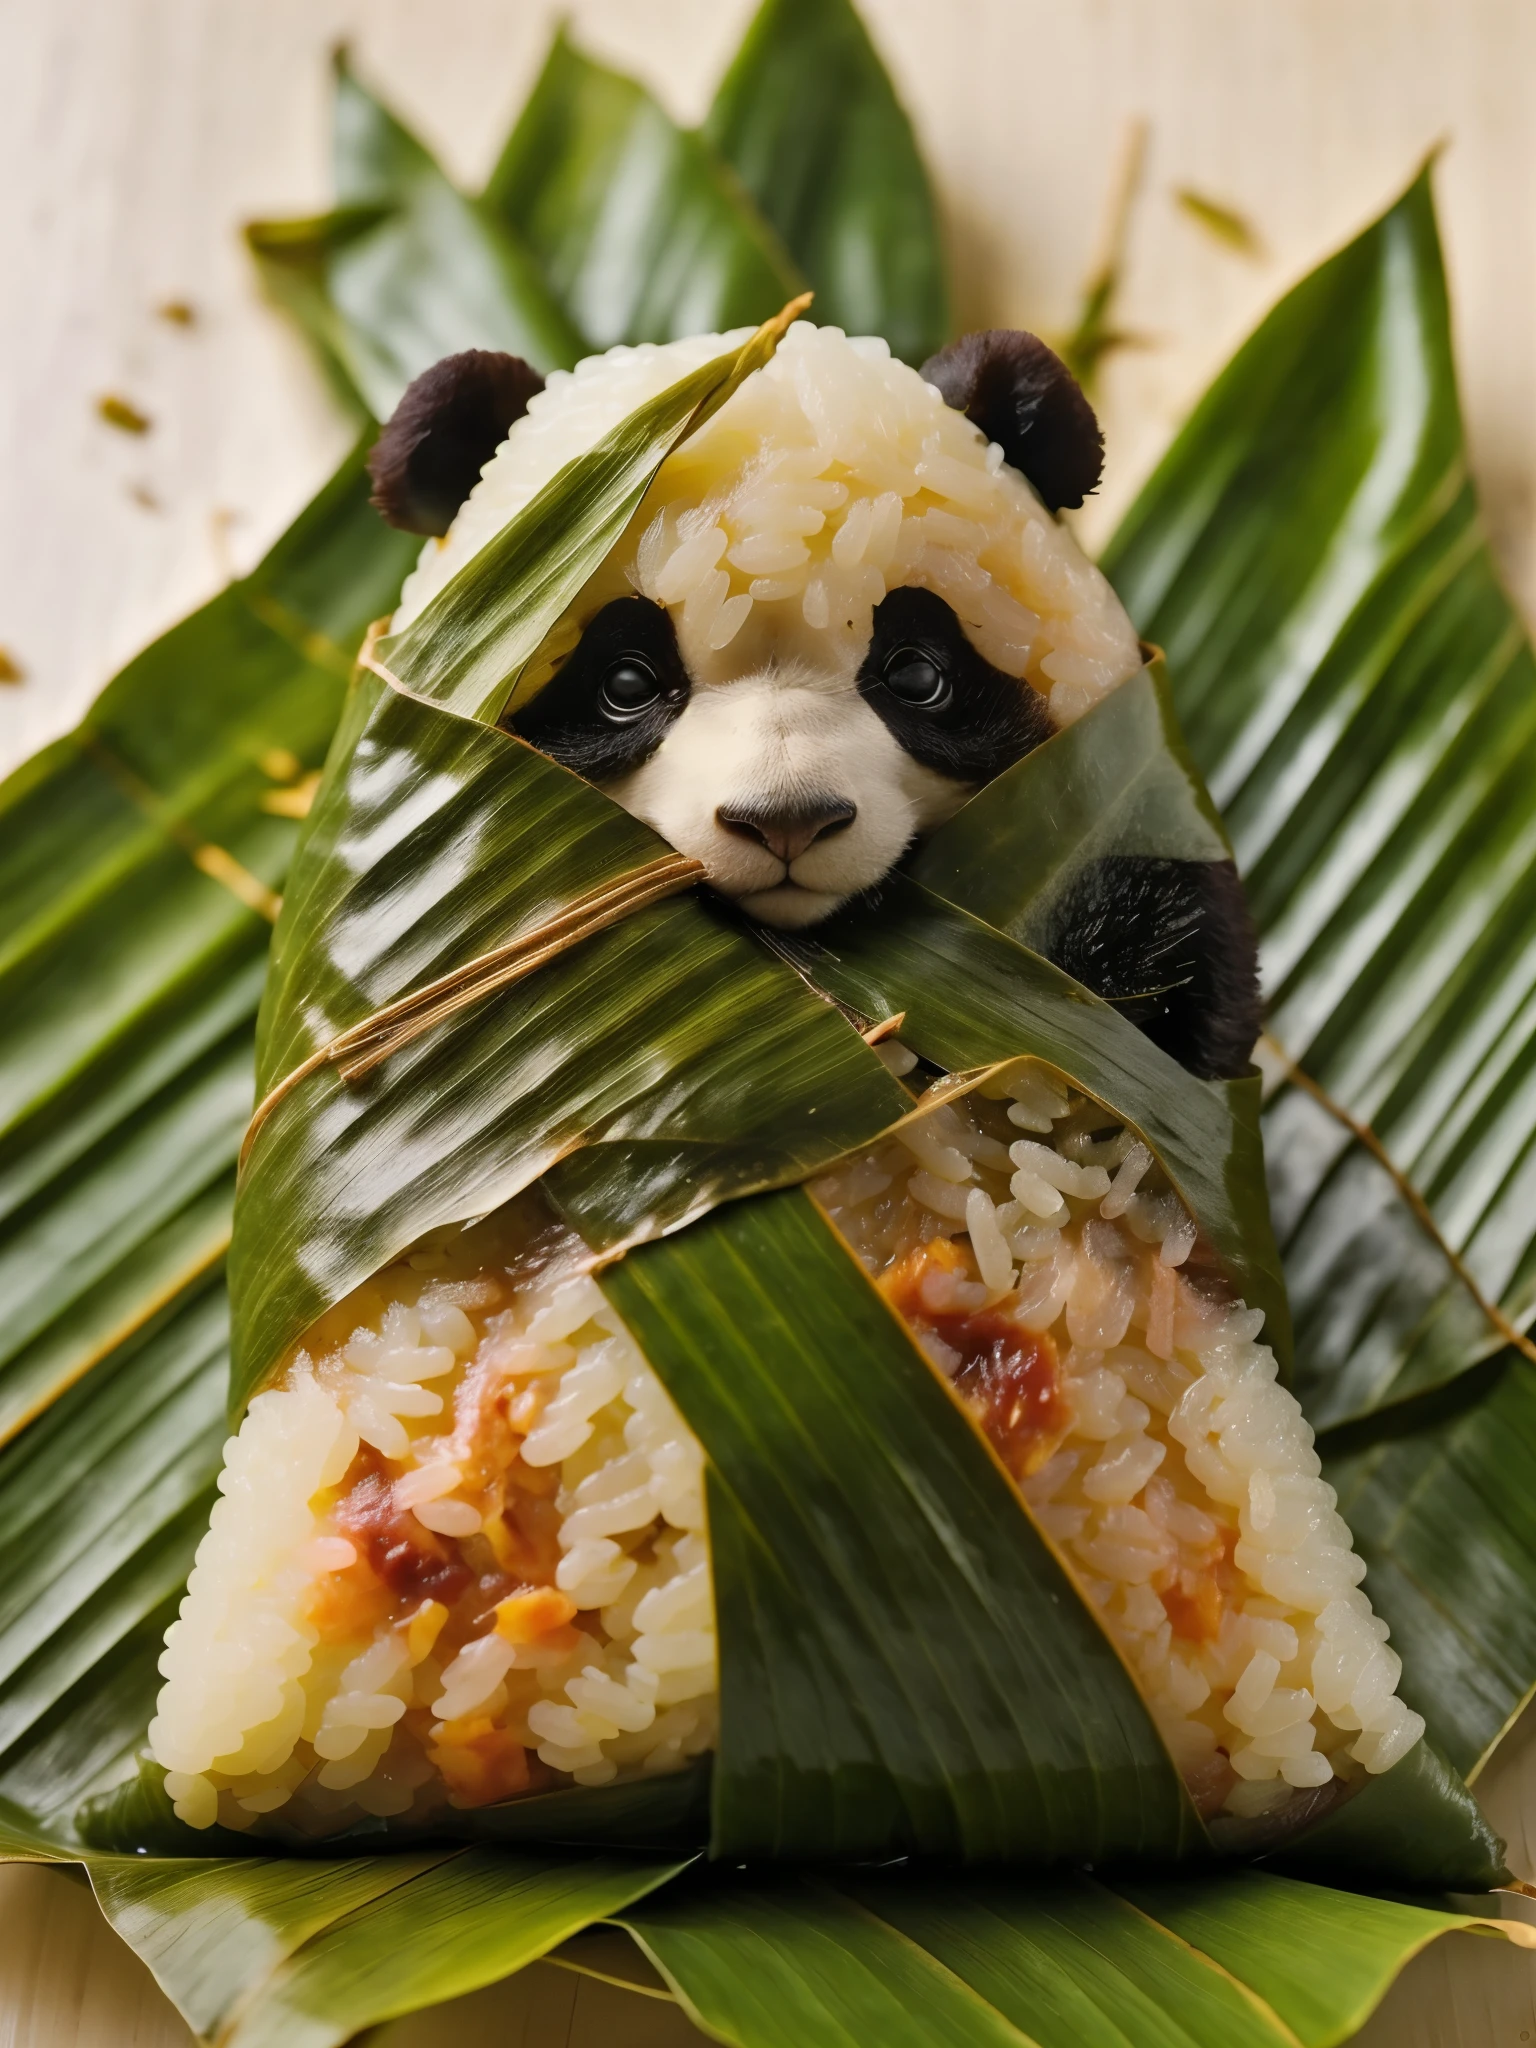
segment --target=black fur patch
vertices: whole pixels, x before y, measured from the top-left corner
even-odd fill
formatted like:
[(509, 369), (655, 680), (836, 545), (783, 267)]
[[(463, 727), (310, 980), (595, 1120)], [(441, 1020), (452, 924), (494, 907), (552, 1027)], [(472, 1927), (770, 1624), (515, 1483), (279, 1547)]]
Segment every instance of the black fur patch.
[(1057, 904), (1038, 948), (1069, 974), (1109, 1001), (1182, 1065), (1204, 1078), (1233, 1078), (1248, 1066), (1262, 1023), (1256, 941), (1241, 883), (1232, 863), (1116, 855), (1088, 864)]
[[(527, 707), (504, 722), (506, 728), (591, 782), (601, 782), (639, 767), (657, 749), (690, 697), (691, 687), (667, 610), (642, 596), (615, 599), (594, 616), (566, 662)], [(642, 678), (647, 675), (655, 682), (647, 701)]]
[(374, 488), (372, 502), (390, 524), (407, 532), (442, 536), (512, 424), (525, 413), (530, 399), (544, 388), (544, 379), (523, 359), (504, 353), (472, 349), (444, 358), (411, 381), (369, 456), (368, 465)]
[[(875, 609), (872, 638), (858, 677), (859, 692), (905, 750), (926, 767), (966, 783), (985, 783), (1049, 737), (1053, 728), (1043, 697), (1029, 685), (994, 669), (971, 644), (951, 607), (933, 592), (914, 586), (891, 590)], [(929, 703), (920, 698), (925, 663), (929, 664), (938, 686)]]
[(939, 388), (947, 404), (965, 413), (1031, 483), (1047, 509), (1078, 508), (1099, 483), (1103, 460), (1103, 439), (1092, 407), (1067, 366), (1041, 339), (1021, 330), (985, 330), (967, 335), (938, 352), (923, 365), (921, 376)]

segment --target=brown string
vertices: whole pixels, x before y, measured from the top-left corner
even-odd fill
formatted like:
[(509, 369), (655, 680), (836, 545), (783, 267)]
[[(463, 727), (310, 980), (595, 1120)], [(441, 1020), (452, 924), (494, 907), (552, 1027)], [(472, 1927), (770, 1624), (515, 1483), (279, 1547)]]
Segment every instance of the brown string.
[(1497, 1304), (1488, 1299), (1468, 1267), (1443, 1236), (1435, 1218), (1425, 1199), (1392, 1159), (1378, 1136), (1368, 1125), (1355, 1118), (1300, 1067), (1270, 1034), (1265, 1033), (1261, 1041), (1284, 1071), (1287, 1079), (1306, 1093), (1351, 1134), (1383, 1168), (1427, 1237), (1433, 1242), (1499, 1336), (1536, 1364), (1536, 1344), (1509, 1321)]
[[(691, 887), (706, 877), (703, 862), (672, 852), (590, 893), (532, 932), (474, 960), (371, 1015), (313, 1053), (279, 1082), (258, 1105), (247, 1127), (238, 1159), (242, 1171), (258, 1133), (274, 1109), (301, 1081), (324, 1065), (336, 1065), (344, 1082), (355, 1083), (424, 1032), (495, 991), (527, 976), (581, 941), (656, 902)], [(271, 598), (259, 593), (251, 602), (260, 615), (317, 661), (336, 650)], [(379, 619), (370, 626), (350, 672), (369, 670), (402, 696), (415, 694), (373, 654), (391, 622)], [(776, 343), (793, 320), (811, 304), (812, 294), (805, 291), (759, 328), (738, 357), (738, 363), (767, 340)]]
[(306, 1077), (326, 1065), (336, 1066), (344, 1083), (357, 1083), (411, 1041), (492, 993), (525, 978), (581, 942), (650, 905), (696, 885), (706, 874), (702, 861), (671, 852), (593, 890), (532, 931), (470, 961), (362, 1019), (296, 1066), (261, 1100), (249, 1123), (240, 1149), (239, 1166), (243, 1170), (258, 1133), (274, 1109)]

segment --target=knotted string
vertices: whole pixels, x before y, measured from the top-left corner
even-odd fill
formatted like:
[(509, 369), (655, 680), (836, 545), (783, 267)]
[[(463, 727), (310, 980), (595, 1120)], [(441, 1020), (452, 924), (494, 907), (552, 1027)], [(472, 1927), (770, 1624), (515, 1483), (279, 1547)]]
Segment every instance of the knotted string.
[[(247, 1126), (238, 1158), (242, 1172), (260, 1130), (281, 1101), (309, 1075), (324, 1066), (336, 1066), (344, 1083), (354, 1084), (425, 1032), (497, 991), (523, 979), (579, 943), (656, 902), (693, 887), (706, 876), (703, 862), (672, 851), (588, 892), (537, 928), (472, 960), (372, 1013), (314, 1052), (279, 1081), (258, 1104)], [(372, 657), (372, 631), (357, 662), (406, 695), (398, 679)]]

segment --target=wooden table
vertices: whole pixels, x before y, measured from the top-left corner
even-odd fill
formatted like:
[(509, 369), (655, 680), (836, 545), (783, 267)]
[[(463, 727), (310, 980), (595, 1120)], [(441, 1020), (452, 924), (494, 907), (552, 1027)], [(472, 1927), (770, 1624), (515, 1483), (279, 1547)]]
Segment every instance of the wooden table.
[[(0, 771), (69, 725), (120, 661), (258, 556), (332, 467), (349, 436), (300, 340), (262, 300), (236, 231), (250, 215), (317, 210), (328, 202), (325, 50), (347, 34), (360, 66), (466, 181), (482, 177), (563, 13), (590, 48), (646, 77), (685, 119), (699, 115), (753, 0), (58, 0), (30, 7), (0, 9), (0, 194), (0, 561), (0, 646), (26, 679), (0, 688)], [(1536, 10), (1525, 0), (862, 0), (917, 121), (949, 214), (961, 321), (1065, 328), (1094, 252), (1130, 123), (1148, 122), (1144, 171), (1132, 213), (1122, 318), (1144, 341), (1110, 361), (1101, 398), (1111, 458), (1105, 491), (1084, 522), (1089, 541), (1102, 539), (1195, 395), (1276, 294), (1392, 196), (1435, 143), (1474, 465), (1505, 574), (1529, 613), (1536, 605)], [(191, 2038), (143, 1969), (102, 1923), (79, 1880), (53, 1870), (0, 1871), (0, 2048), (170, 2048)], [(682, 2038), (675, 2008), (540, 1965), (516, 1991), (494, 1990), (383, 2030), (390, 2048), (555, 2042), (645, 2048)], [(1536, 1964), (1516, 1951), (1456, 1936), (1413, 1965), (1360, 2041), (1374, 2048), (1510, 2048), (1536, 2040)], [(1533, 1865), (1518, 1737), (1481, 1789), (1529, 1875)], [(1253, 224), (1260, 251), (1244, 256), (1203, 230), (1176, 198), (1186, 188), (1238, 210)], [(113, 430), (95, 410), (107, 392), (127, 398), (152, 424), (142, 436)], [(193, 307), (190, 327), (158, 312), (170, 300)]]

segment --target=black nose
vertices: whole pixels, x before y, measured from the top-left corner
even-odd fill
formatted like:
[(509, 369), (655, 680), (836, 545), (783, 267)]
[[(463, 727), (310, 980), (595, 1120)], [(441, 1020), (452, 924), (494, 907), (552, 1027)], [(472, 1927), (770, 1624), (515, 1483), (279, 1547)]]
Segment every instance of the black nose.
[(720, 806), (715, 817), (724, 830), (756, 840), (787, 865), (819, 839), (849, 827), (857, 815), (855, 803), (839, 797), (816, 795), (784, 807)]

